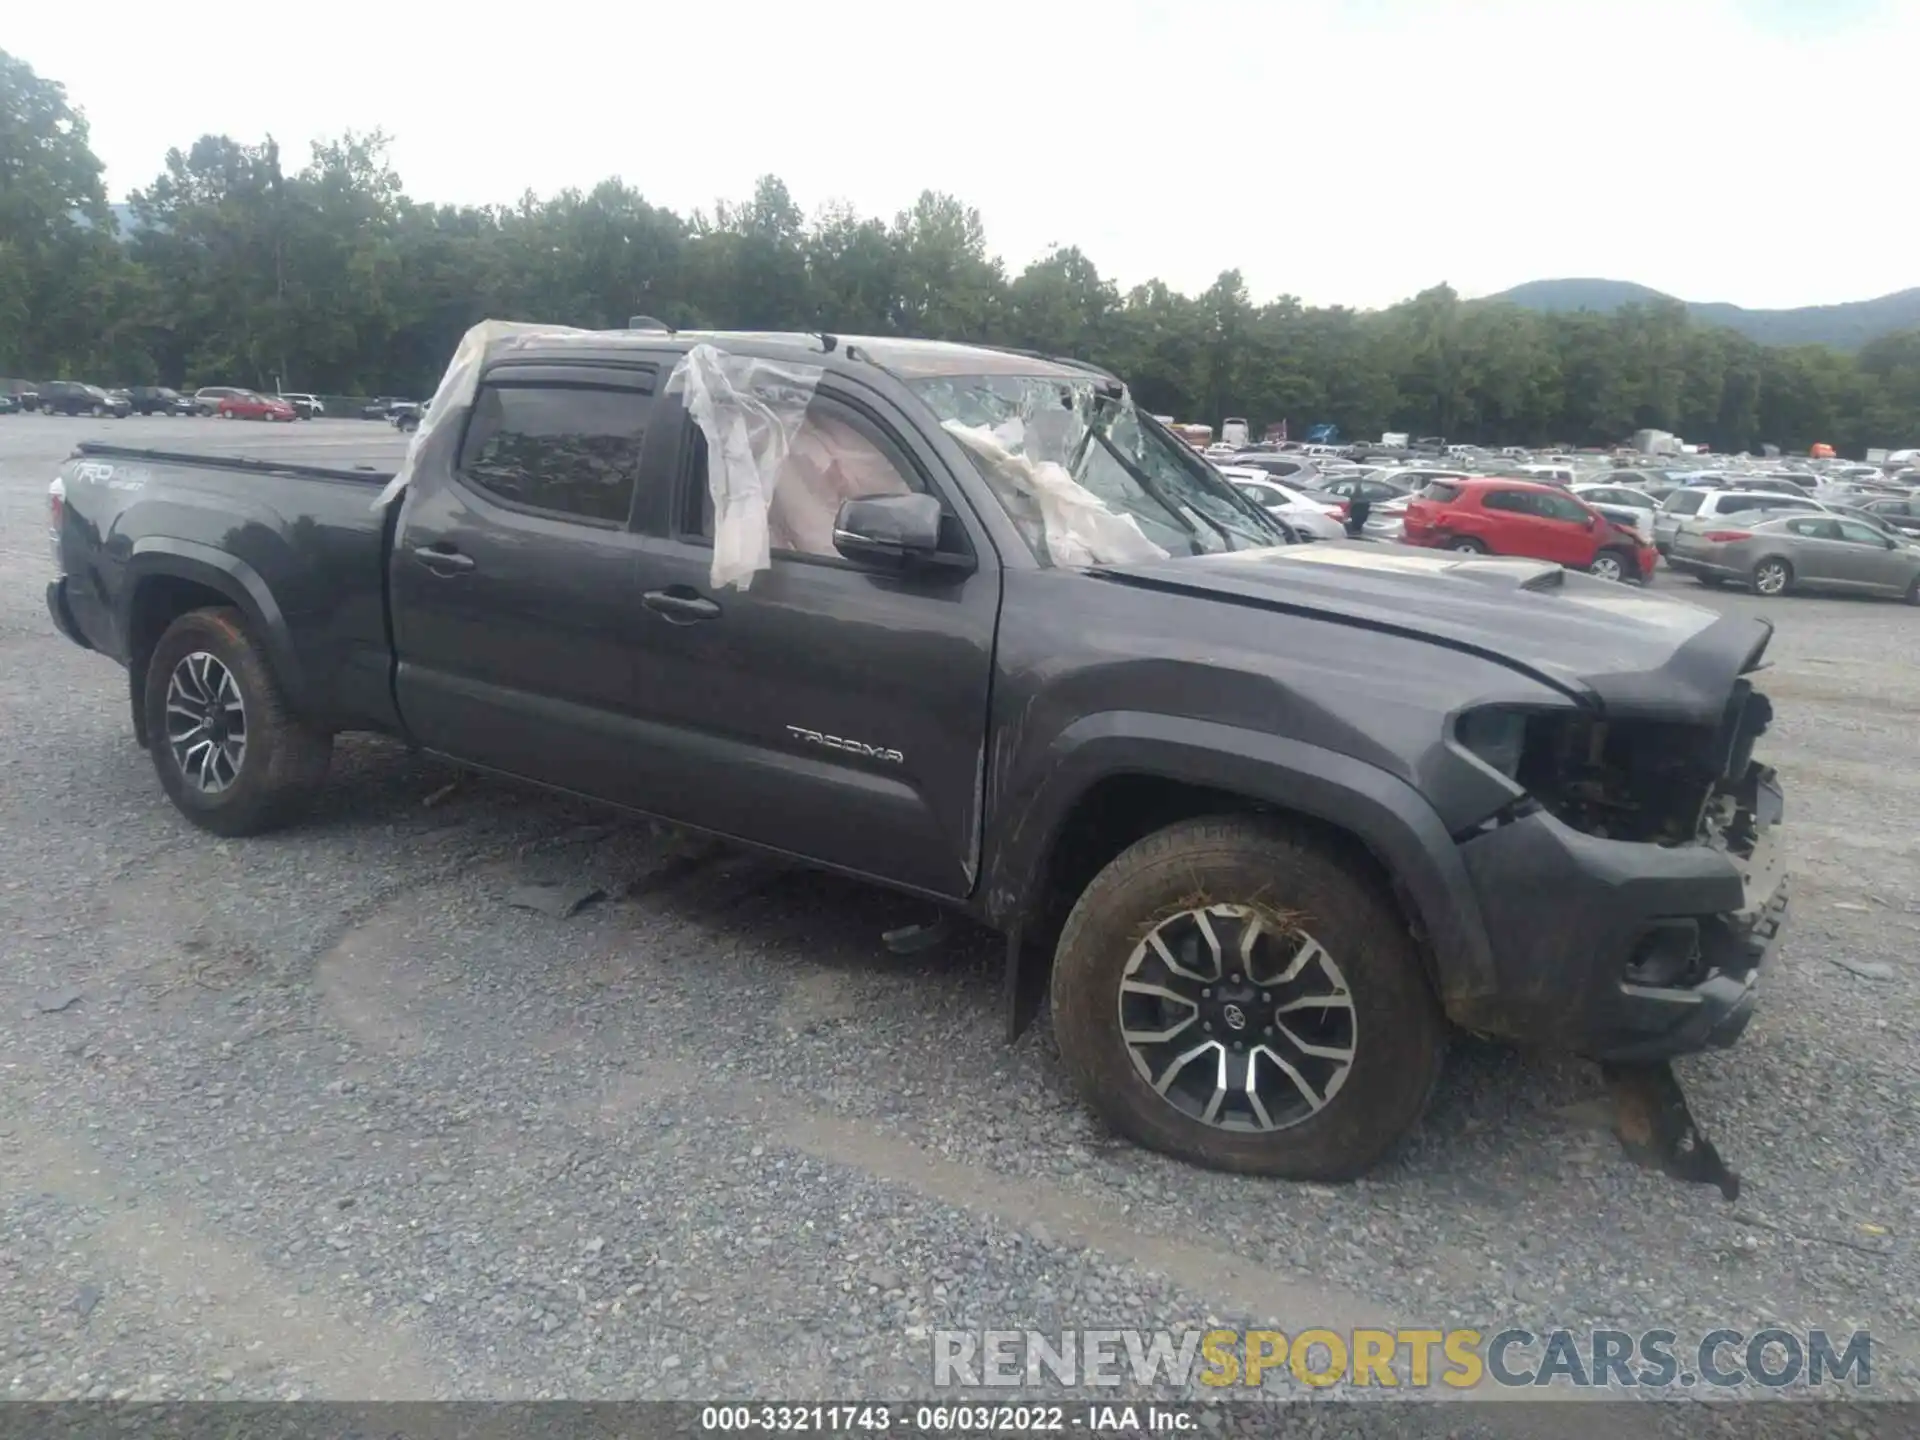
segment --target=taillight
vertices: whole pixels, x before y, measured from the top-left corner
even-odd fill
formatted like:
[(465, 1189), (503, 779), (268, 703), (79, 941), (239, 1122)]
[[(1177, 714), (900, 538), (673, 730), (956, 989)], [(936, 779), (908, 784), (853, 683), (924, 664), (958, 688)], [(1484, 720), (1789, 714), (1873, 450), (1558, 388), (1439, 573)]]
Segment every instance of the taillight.
[(1705, 532), (1702, 537), (1708, 543), (1722, 544), (1740, 541), (1752, 538), (1751, 532), (1736, 530), (1715, 530)]
[(50, 539), (56, 564), (61, 562), (61, 547), (60, 540), (64, 519), (65, 491), (63, 478), (56, 476), (49, 486)]
[(1327, 508), (1329, 514), (1344, 521), (1349, 517), (1350, 512), (1348, 503), (1344, 501), (1334, 503)]

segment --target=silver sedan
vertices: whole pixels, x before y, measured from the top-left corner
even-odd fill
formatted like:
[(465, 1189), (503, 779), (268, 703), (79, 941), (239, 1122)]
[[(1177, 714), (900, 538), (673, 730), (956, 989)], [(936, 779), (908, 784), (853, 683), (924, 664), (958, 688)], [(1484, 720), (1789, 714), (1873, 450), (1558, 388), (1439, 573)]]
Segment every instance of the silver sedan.
[(1860, 521), (1832, 515), (1795, 513), (1764, 518), (1755, 513), (1686, 523), (1675, 533), (1669, 558), (1670, 567), (1710, 585), (1726, 582), (1746, 583), (1758, 594), (1772, 597), (1793, 590), (1816, 590), (1890, 596), (1920, 605), (1920, 546)]

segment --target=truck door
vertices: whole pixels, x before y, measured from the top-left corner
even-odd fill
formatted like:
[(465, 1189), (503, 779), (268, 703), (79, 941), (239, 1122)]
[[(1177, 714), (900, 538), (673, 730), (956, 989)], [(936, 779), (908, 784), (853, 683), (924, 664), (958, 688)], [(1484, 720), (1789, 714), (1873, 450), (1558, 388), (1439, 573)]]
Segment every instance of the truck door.
[(633, 362), (497, 366), (484, 378), (463, 436), (451, 436), (437, 458), (428, 455), (407, 493), (389, 567), (399, 708), (412, 735), (424, 746), (461, 760), (608, 799), (632, 802), (647, 788), (631, 762), (646, 738), (635, 708), (634, 644), (644, 620), (634, 590), (640, 539), (629, 527), (643, 448), (653, 424), (661, 364)]
[[(675, 394), (663, 398), (660, 425), (678, 426), (682, 445), (678, 488), (647, 528), (654, 532), (638, 563), (639, 651), (635, 703), (673, 739), (676, 763), (653, 809), (732, 836), (935, 894), (958, 897), (971, 891), (978, 861), (988, 704), (1000, 592), (997, 557), (961, 499), (942, 488), (942, 465), (908, 421), (871, 393), (827, 378), (816, 394), (776, 489), (770, 518), (774, 561), (743, 590), (712, 587), (713, 528), (704, 439)], [(947, 507), (942, 549), (971, 558), (972, 566), (898, 574), (875, 573), (840, 558), (832, 544), (834, 516), (842, 499), (910, 489), (933, 492)]]

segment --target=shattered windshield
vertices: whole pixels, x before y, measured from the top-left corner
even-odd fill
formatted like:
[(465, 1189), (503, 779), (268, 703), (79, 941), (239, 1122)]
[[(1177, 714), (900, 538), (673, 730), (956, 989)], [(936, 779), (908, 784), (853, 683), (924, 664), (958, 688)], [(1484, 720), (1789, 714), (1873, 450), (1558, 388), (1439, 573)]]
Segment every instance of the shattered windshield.
[(1107, 381), (1000, 375), (931, 377), (913, 382), (913, 388), (963, 446), (1038, 558), (1053, 565), (1105, 564), (1286, 544), (1286, 531), (1188, 448), (1138, 411), (1123, 388)]

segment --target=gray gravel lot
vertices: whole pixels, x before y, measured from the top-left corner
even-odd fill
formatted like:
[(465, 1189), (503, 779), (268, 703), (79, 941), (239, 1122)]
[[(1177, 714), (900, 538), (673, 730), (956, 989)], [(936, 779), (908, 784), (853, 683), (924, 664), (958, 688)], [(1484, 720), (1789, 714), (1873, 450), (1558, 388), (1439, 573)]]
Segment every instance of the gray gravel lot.
[[(450, 772), (384, 741), (343, 740), (322, 809), (302, 829), (248, 842), (217, 842), (175, 814), (131, 738), (121, 671), (58, 638), (45, 614), (47, 480), (77, 438), (270, 454), (287, 445), (391, 467), (400, 439), (364, 421), (274, 427), (193, 419), (0, 420), (0, 934), (0, 1397), (904, 1397), (929, 1394), (931, 1328), (1226, 1324), (1589, 1327), (1873, 1330), (1877, 1392), (1920, 1396), (1920, 1269), (1912, 1236), (1920, 1193), (1916, 817), (1920, 610), (1889, 604), (1711, 593), (1664, 577), (1658, 590), (1779, 619), (1768, 688), (1780, 715), (1764, 749), (1786, 778), (1798, 909), (1759, 1017), (1739, 1048), (1682, 1064), (1696, 1110), (1749, 1187), (1739, 1205), (1632, 1169), (1593, 1120), (1598, 1074), (1583, 1064), (1463, 1043), (1417, 1141), (1377, 1176), (1344, 1188), (1203, 1174), (1115, 1142), (1074, 1101), (1044, 1023), (1012, 1050), (999, 1039), (998, 950), (984, 935), (905, 960), (883, 950), (880, 931), (921, 916), (890, 895), (656, 834), (647, 824), (489, 782), (467, 781), (434, 803)], [(610, 898), (562, 921), (506, 905), (515, 883), (586, 880)], [(1471, 1434), (1497, 1405), (1434, 1425)], [(1883, 962), (1891, 978), (1862, 977), (1840, 961)]]

